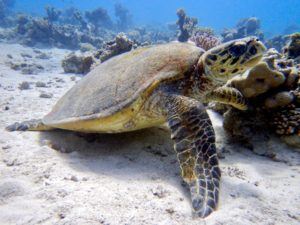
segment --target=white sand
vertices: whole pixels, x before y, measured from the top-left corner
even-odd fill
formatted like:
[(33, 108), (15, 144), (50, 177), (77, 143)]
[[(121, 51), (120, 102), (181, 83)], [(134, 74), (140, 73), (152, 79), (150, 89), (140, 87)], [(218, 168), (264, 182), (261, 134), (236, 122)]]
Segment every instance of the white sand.
[[(20, 53), (28, 53), (35, 56), (31, 49), (16, 45), (1, 43), (0, 48), (0, 157), (0, 224), (112, 224), (176, 224), (180, 225), (193, 224), (269, 224), (300, 224), (300, 153), (275, 140), (266, 145), (278, 155), (278, 161), (258, 156), (243, 148), (226, 144), (221, 118), (210, 112), (218, 135), (217, 146), (226, 149), (225, 158), (220, 160), (222, 171), (222, 177), (219, 209), (204, 220), (192, 217), (188, 190), (183, 186), (179, 173), (179, 167), (173, 150), (169, 132), (158, 128), (131, 133), (110, 135), (98, 135), (95, 142), (90, 142), (74, 133), (65, 131), (45, 132), (4, 132), (4, 127), (13, 122), (43, 117), (55, 103), (75, 82), (70, 79), (72, 75), (63, 73), (60, 62), (67, 51), (55, 49), (42, 51), (52, 55), (52, 59), (28, 59), (44, 66), (46, 71), (37, 75), (24, 75), (9, 68), (7, 61), (17, 61), (21, 59)], [(19, 90), (18, 86), (23, 81), (31, 82), (30, 90)], [(39, 98), (40, 92), (53, 93), (53, 98)], [(35, 87), (37, 81), (46, 82), (48, 87)], [(7, 54), (11, 54), (13, 59), (7, 58)], [(76, 76), (77, 81), (81, 78)]]

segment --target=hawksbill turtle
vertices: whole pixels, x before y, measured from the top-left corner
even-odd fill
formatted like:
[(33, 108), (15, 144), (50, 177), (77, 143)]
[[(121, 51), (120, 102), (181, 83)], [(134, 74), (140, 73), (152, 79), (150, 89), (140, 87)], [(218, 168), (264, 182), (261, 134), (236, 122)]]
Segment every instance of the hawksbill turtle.
[(8, 131), (23, 130), (34, 130), (38, 131), (55, 129), (55, 128), (92, 133), (109, 133), (126, 132), (161, 125), (166, 123), (171, 131), (171, 138), (174, 142), (174, 148), (177, 153), (183, 179), (189, 186), (191, 195), (193, 212), (196, 216), (206, 217), (217, 208), (221, 173), (218, 164), (215, 142), (215, 133), (209, 117), (202, 103), (211, 100), (215, 100), (229, 104), (242, 109), (245, 104), (239, 100), (241, 95), (237, 89), (223, 88), (218, 88), (234, 75), (242, 73), (257, 64), (266, 49), (262, 43), (255, 37), (249, 37), (225, 43), (206, 51), (190, 43), (180, 43), (176, 42), (141, 48), (117, 56), (99, 65), (69, 90), (56, 104), (50, 113), (40, 120), (31, 120), (13, 124), (7, 127)]

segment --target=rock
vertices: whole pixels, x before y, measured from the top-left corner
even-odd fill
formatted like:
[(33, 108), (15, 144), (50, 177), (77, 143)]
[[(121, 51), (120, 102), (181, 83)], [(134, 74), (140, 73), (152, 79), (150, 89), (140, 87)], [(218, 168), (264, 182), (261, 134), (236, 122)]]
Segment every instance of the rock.
[(46, 83), (39, 81), (37, 82), (36, 82), (35, 86), (38, 87), (46, 87)]
[(50, 59), (51, 57), (52, 56), (45, 54), (47, 53), (39, 53), (39, 54), (35, 56), (35, 58), (40, 59)]
[(71, 181), (78, 182), (79, 181), (78, 177), (77, 177), (74, 175), (72, 175), (70, 179)]
[(17, 196), (21, 196), (25, 194), (25, 192), (24, 185), (20, 182), (13, 180), (6, 180), (8, 181), (3, 180), (2, 181), (0, 184), (0, 203), (13, 197)]
[(32, 63), (34, 64), (25, 63), (27, 62), (17, 63), (9, 62), (10, 68), (14, 70), (21, 71), (22, 74), (37, 74), (43, 70), (44, 70), (44, 67), (38, 64)]
[(102, 49), (98, 50), (98, 51), (94, 56), (99, 59), (103, 62), (114, 56), (118, 55), (131, 50), (133, 46), (133, 41), (132, 41), (123, 33), (119, 33), (115, 38), (114, 40), (110, 41), (105, 43), (105, 47)]
[(53, 96), (53, 94), (51, 93), (41, 93), (39, 97), (42, 98), (52, 98)]
[(3, 148), (1, 149), (6, 150), (11, 148), (11, 146), (10, 145), (6, 145), (1, 147)]
[(24, 58), (33, 58), (32, 55), (25, 53), (21, 53), (20, 55)]
[(80, 51), (83, 52), (94, 51), (95, 49), (95, 48), (92, 44), (88, 43), (81, 43), (80, 46)]
[(168, 191), (163, 188), (163, 187), (159, 185), (160, 186), (158, 186), (154, 189), (151, 190), (154, 196), (157, 196), (158, 198), (162, 198), (166, 197), (169, 193)]
[(26, 90), (30, 89), (30, 85), (29, 82), (26, 81), (22, 82), (21, 85), (20, 83), (18, 88), (21, 90)]

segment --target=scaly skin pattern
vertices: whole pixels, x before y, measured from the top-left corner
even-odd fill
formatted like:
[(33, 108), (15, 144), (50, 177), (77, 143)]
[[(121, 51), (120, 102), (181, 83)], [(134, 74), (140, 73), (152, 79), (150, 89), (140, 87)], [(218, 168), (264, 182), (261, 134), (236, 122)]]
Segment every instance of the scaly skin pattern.
[(248, 108), (246, 99), (238, 89), (232, 87), (228, 87), (222, 86), (224, 87), (219, 87), (214, 90), (213, 90), (206, 95), (205, 96), (205, 102), (208, 102), (215, 101), (220, 103), (232, 105), (234, 107), (240, 110), (247, 110)]
[(166, 109), (167, 119), (168, 125), (171, 131), (171, 138), (174, 142), (174, 148), (177, 153), (179, 163), (184, 181), (189, 185), (192, 201), (192, 205), (195, 215), (201, 217), (205, 217), (215, 210), (218, 204), (219, 186), (221, 174), (218, 164), (218, 160), (216, 152), (215, 139), (214, 131), (208, 115), (205, 110), (204, 106), (198, 101), (193, 99), (178, 95), (174, 95), (170, 96), (165, 96), (162, 101), (166, 105), (162, 108)]
[[(113, 132), (128, 131), (142, 128), (155, 126), (166, 122), (171, 131), (171, 137), (174, 142), (174, 147), (177, 154), (184, 181), (189, 185), (191, 194), (193, 211), (196, 216), (201, 217), (206, 217), (217, 208), (221, 173), (218, 164), (215, 142), (215, 136), (212, 124), (206, 111), (201, 102), (208, 100), (214, 100), (223, 102), (243, 108), (245, 104), (236, 90), (219, 88), (229, 79), (236, 74), (241, 73), (257, 64), (265, 50), (264, 45), (254, 37), (249, 37), (225, 43), (221, 45), (211, 49), (203, 54), (196, 65), (186, 75), (178, 74), (179, 79), (172, 78), (172, 80), (156, 81), (159, 84), (152, 90), (145, 93), (142, 104), (139, 99), (127, 108), (120, 109), (119, 111), (110, 117), (112, 123), (116, 121), (116, 115), (129, 110), (140, 104), (142, 105), (136, 114), (131, 113), (124, 120), (123, 125), (123, 130), (115, 129), (111, 124), (104, 132)], [(41, 120), (33, 120), (22, 123), (9, 126), (6, 128), (11, 131), (18, 130), (39, 130), (52, 129), (41, 122)], [(73, 130), (77, 130), (76, 121), (71, 123)], [(103, 121), (95, 119), (91, 121), (93, 124)]]

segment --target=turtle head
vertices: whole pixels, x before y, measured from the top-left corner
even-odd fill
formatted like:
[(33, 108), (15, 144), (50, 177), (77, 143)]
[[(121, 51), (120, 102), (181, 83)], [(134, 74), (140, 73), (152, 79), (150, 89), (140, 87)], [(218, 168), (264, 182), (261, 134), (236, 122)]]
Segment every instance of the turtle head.
[(240, 39), (234, 40), (215, 47), (204, 53), (200, 59), (198, 63), (198, 67), (202, 67), (204, 70), (203, 72), (214, 80), (223, 83), (233, 77), (234, 75), (242, 73), (248, 69), (254, 66), (259, 62), (262, 57), (264, 52), (266, 51), (266, 47), (255, 37), (247, 37)]

